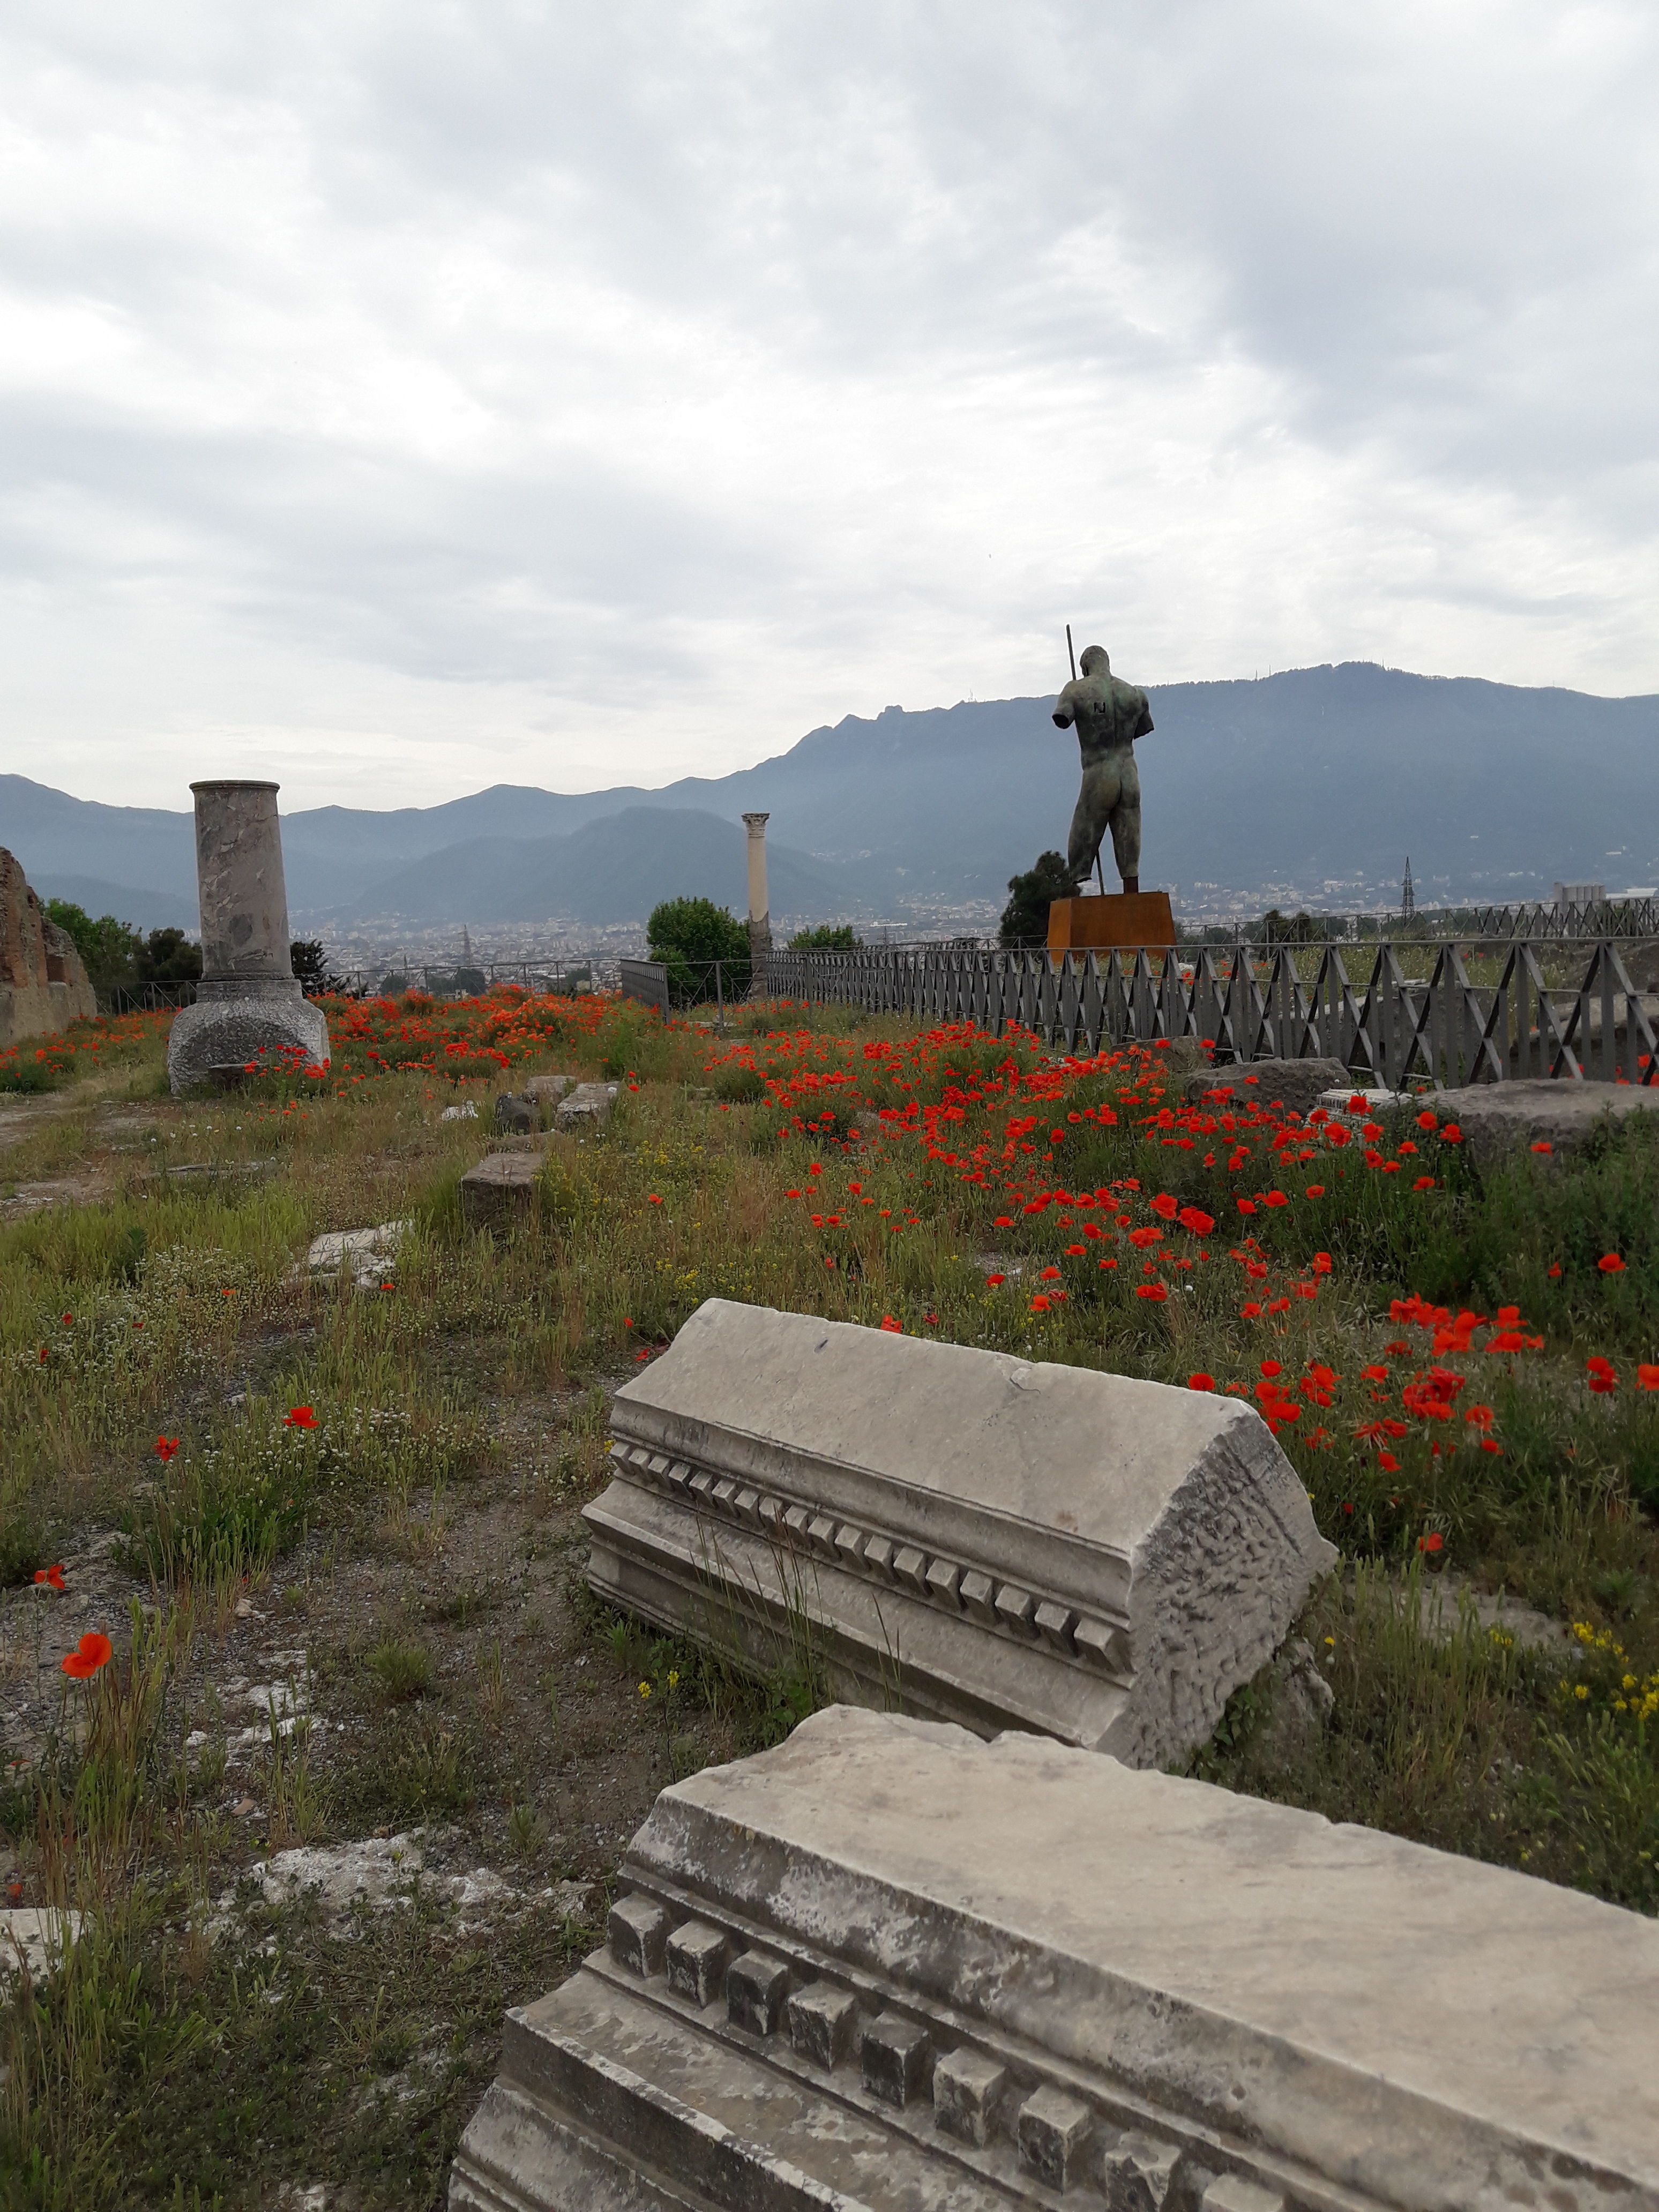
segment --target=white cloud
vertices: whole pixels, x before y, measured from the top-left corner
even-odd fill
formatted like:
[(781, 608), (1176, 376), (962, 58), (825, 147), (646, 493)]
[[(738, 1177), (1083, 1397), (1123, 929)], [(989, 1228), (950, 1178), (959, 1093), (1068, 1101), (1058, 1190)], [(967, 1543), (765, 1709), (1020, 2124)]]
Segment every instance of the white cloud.
[(0, 601), (11, 704), (5, 766), (93, 795), (179, 805), (191, 774), (274, 773), (291, 804), (422, 802), (498, 780), (575, 787), (723, 771), (844, 713), (1040, 690), (1057, 678), (1066, 618), (1146, 683), (1348, 657), (1613, 692), (1659, 688), (1654, 378), (1659, 19), (1642, 5), (1127, 5), (729, 4), (611, 11), (520, 4), (296, 4), (258, 15), (169, 3), (14, 9), (0, 37), (0, 446), (11, 491), (0, 526)]

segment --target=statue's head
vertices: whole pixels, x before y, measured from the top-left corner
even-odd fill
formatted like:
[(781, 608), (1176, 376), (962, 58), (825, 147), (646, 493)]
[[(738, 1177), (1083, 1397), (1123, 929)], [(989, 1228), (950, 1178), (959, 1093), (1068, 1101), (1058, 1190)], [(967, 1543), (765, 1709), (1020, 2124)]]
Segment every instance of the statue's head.
[(1097, 670), (1103, 674), (1109, 674), (1109, 660), (1106, 649), (1097, 645), (1085, 647), (1080, 657), (1079, 665), (1081, 675), (1087, 677)]

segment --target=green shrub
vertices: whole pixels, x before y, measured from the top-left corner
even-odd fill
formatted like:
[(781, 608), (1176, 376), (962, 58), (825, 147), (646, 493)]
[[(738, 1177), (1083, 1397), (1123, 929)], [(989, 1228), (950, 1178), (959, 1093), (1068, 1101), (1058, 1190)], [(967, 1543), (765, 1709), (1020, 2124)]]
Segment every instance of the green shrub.
[(714, 963), (722, 963), (720, 985), (727, 1000), (746, 994), (750, 976), (748, 925), (707, 898), (682, 897), (660, 903), (647, 919), (647, 942), (650, 957), (667, 965), (670, 995), (675, 1005), (696, 1005), (717, 995)]
[(823, 924), (800, 931), (788, 939), (788, 949), (807, 951), (849, 951), (860, 948), (861, 942), (850, 924), (836, 925)]

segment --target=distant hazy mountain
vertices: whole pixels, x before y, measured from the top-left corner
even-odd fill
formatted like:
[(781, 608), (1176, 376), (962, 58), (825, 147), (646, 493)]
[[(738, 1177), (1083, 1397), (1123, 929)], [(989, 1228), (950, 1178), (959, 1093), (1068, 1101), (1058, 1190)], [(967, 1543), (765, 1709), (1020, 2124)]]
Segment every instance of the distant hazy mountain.
[[(665, 896), (705, 896), (738, 908), (746, 894), (746, 831), (708, 811), (635, 805), (599, 819), (568, 836), (533, 839), (480, 838), (453, 845), (378, 882), (367, 892), (360, 911), (371, 919), (383, 914), (428, 923), (447, 923), (459, 915), (481, 922), (538, 921), (569, 915), (594, 927), (641, 920)], [(868, 866), (836, 866), (768, 839), (769, 892), (772, 908), (781, 915), (839, 914), (851, 901), (864, 906), (879, 904), (880, 876)]]
[[(572, 796), (501, 786), (434, 807), (379, 812), (331, 807), (287, 815), (283, 846), (291, 905), (307, 926), (398, 916), (427, 922), (641, 920), (659, 896), (704, 890), (740, 910), (744, 896), (739, 813), (770, 811), (771, 905), (777, 915), (830, 919), (899, 911), (907, 902), (1000, 900), (1007, 878), (1046, 848), (1063, 846), (1079, 780), (1075, 738), (1052, 727), (1049, 696), (846, 720), (731, 776)], [(1178, 886), (1183, 905), (1202, 907), (1211, 887), (1317, 902), (1333, 881), (1332, 904), (1395, 887), (1408, 854), (1424, 899), (1537, 896), (1555, 878), (1659, 881), (1659, 696), (1613, 700), (1559, 690), (1431, 678), (1353, 663), (1280, 673), (1263, 681), (1150, 686), (1156, 732), (1138, 747), (1145, 799), (1144, 880)], [(128, 896), (194, 902), (189, 812), (113, 807), (71, 799), (15, 775), (0, 777), (0, 838), (48, 895), (72, 878), (149, 887)]]

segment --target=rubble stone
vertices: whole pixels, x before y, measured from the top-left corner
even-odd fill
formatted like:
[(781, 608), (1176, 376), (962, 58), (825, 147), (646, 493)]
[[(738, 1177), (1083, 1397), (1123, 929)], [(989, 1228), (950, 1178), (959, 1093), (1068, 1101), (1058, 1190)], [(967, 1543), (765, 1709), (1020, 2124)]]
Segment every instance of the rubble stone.
[(616, 1083), (580, 1083), (557, 1103), (554, 1127), (560, 1131), (579, 1132), (599, 1127), (607, 1121), (619, 1087)]
[[(622, 1861), (629, 1928), (653, 1913), (664, 1942), (645, 1951), (622, 1933), (551, 1996), (507, 2014), (501, 2072), (462, 2139), (451, 2183), (451, 2212), (574, 2212), (586, 2208), (997, 2212), (1023, 2203), (1267, 2212), (1319, 2206), (1353, 2212), (1591, 2212), (1659, 2206), (1659, 2088), (1650, 2052), (1659, 1982), (1659, 1925), (1566, 1888), (1316, 1815), (1014, 1733), (986, 1746), (962, 1729), (840, 1707), (808, 1718), (782, 1746), (666, 1789)], [(789, 1996), (761, 2016), (675, 1987), (665, 1961), (690, 1922), (726, 1938), (729, 1967)], [(831, 2040), (795, 2032), (807, 2008), (842, 2023)]]
[(1228, 1090), (1233, 1094), (1230, 1103), (1248, 1111), (1251, 1107), (1281, 1106), (1306, 1115), (1326, 1092), (1350, 1083), (1350, 1077), (1341, 1060), (1332, 1058), (1261, 1060), (1216, 1066), (1192, 1077), (1187, 1085), (1187, 1096), (1193, 1103), (1207, 1102), (1217, 1091)]
[(1231, 1692), (1253, 1675), (1283, 1639), (1310, 1584), (1337, 1556), (1316, 1529), (1306, 1492), (1256, 1410), (1240, 1401), (714, 1299), (697, 1309), (666, 1352), (619, 1392), (613, 1404), (612, 1485), (588, 1508), (591, 1586), (607, 1602), (775, 1666), (805, 1618), (839, 1695), (994, 1731), (1030, 1729), (1148, 1765), (1179, 1758), (1208, 1738)]
[(573, 1086), (576, 1079), (563, 1073), (544, 1073), (531, 1077), (525, 1084), (523, 1095), (536, 1103), (538, 1108), (544, 1112), (552, 1110)]
[(1455, 1122), (1478, 1168), (1525, 1159), (1537, 1144), (1548, 1144), (1552, 1155), (1563, 1156), (1581, 1150), (1596, 1133), (1632, 1114), (1659, 1109), (1659, 1088), (1567, 1079), (1526, 1079), (1431, 1093), (1424, 1103), (1437, 1113), (1442, 1123)]
[(463, 1175), (459, 1187), (461, 1217), (469, 1228), (503, 1234), (530, 1221), (535, 1210), (537, 1181), (544, 1166), (543, 1155), (538, 1149), (492, 1152)]

